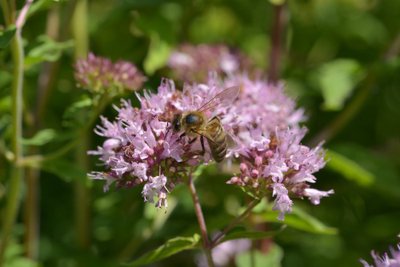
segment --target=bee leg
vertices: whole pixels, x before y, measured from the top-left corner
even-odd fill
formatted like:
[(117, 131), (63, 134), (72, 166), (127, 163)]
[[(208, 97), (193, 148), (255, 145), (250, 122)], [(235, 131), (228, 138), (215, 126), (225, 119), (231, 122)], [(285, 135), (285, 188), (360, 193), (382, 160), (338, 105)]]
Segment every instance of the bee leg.
[(197, 137), (194, 137), (191, 141), (190, 139), (188, 143), (190, 144), (194, 143), (197, 139)]
[(182, 138), (183, 137), (187, 134), (184, 132), (179, 136), (179, 140), (178, 138), (179, 142)]
[(204, 138), (205, 137), (201, 136), (200, 139), (202, 150), (201, 154), (204, 155), (205, 153)]

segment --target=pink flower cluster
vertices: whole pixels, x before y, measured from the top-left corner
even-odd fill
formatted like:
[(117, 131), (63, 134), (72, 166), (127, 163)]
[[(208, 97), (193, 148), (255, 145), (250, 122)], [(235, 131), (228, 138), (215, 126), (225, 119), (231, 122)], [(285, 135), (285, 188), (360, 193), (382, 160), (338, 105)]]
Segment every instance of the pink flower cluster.
[(89, 53), (87, 59), (81, 59), (76, 62), (75, 67), (75, 76), (78, 86), (89, 90), (96, 93), (108, 93), (114, 95), (119, 94), (127, 90), (136, 90), (140, 88), (146, 80), (146, 77), (132, 64), (126, 61), (120, 60), (113, 64), (109, 59), (96, 56), (92, 53)]
[(392, 258), (386, 252), (383, 256), (379, 256), (375, 251), (373, 251), (371, 253), (375, 265), (371, 265), (367, 262), (364, 260), (360, 260), (364, 267), (400, 267), (400, 244), (397, 245), (397, 250), (393, 248), (390, 248)]
[(271, 192), (274, 199), (274, 209), (280, 211), (279, 219), (284, 220), (284, 214), (290, 212), (293, 204), (291, 196), (302, 198), (307, 197), (315, 205), (319, 204), (321, 198), (333, 193), (333, 190), (321, 191), (310, 188), (310, 184), (315, 183), (316, 178), (313, 174), (325, 166), (324, 153), (320, 145), (314, 148), (310, 148), (300, 143), (308, 130), (299, 126), (300, 122), (304, 120), (303, 110), (295, 108), (295, 103), (283, 93), (283, 84), (274, 85), (262, 80), (253, 81), (244, 76), (236, 76), (226, 80), (225, 84), (239, 84), (242, 89), (238, 99), (227, 111), (222, 121), (230, 133), (236, 144), (230, 151), (230, 155), (239, 161), (240, 173), (230, 179), (228, 183), (243, 187), (252, 195), (260, 198), (267, 195)]
[(256, 197), (273, 196), (275, 203), (275, 209), (280, 211), (280, 219), (284, 219), (284, 214), (290, 211), (293, 204), (291, 197), (308, 197), (313, 204), (319, 204), (320, 198), (333, 193), (333, 191), (320, 191), (309, 187), (316, 179), (313, 174), (324, 166), (323, 152), (320, 146), (310, 148), (300, 143), (307, 131), (298, 125), (304, 118), (302, 110), (297, 110), (293, 101), (284, 94), (282, 85), (272, 85), (263, 80), (252, 81), (245, 75), (219, 80), (215, 76), (211, 76), (206, 84), (186, 85), (182, 91), (175, 89), (174, 82), (164, 79), (156, 93), (145, 92), (143, 97), (138, 95), (141, 108), (133, 108), (129, 102), (123, 100), (115, 121), (111, 122), (103, 117), (103, 126), (99, 126), (96, 132), (107, 139), (102, 146), (90, 153), (100, 155), (100, 160), (105, 164), (107, 171), (92, 174), (95, 178), (107, 180), (106, 188), (114, 181), (118, 187), (127, 187), (143, 185), (142, 195), (146, 201), (152, 202), (157, 198), (156, 207), (167, 206), (166, 195), (178, 183), (186, 179), (190, 169), (204, 163), (208, 163), (212, 159), (208, 146), (204, 155), (199, 153), (200, 149), (199, 139), (195, 141), (172, 131), (170, 123), (175, 113), (195, 110), (225, 88), (234, 85), (241, 86), (238, 98), (230, 106), (219, 106), (207, 112), (208, 117), (219, 116), (222, 125), (233, 141), (233, 145), (228, 149), (227, 158), (240, 166), (240, 173), (231, 178), (228, 183), (240, 186)]
[(201, 44), (199, 45), (183, 44), (174, 51), (170, 56), (168, 63), (168, 65), (172, 70), (174, 78), (185, 81), (207, 82), (208, 74), (211, 72), (215, 72), (219, 75), (227, 75), (240, 72), (245, 70), (249, 72), (252, 68), (252, 64), (250, 60), (242, 54), (236, 51), (231, 51), (227, 46), (221, 45), (213, 45)]

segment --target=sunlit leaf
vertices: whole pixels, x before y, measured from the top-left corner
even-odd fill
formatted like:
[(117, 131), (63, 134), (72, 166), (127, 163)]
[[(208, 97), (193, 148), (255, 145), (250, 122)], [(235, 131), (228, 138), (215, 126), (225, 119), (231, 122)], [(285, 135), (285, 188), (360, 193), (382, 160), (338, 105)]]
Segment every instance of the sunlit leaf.
[(5, 266), (10, 267), (38, 267), (39, 265), (39, 264), (30, 259), (23, 257), (18, 257), (20, 258), (16, 258), (9, 261), (7, 263)]
[(0, 30), (0, 49), (2, 49), (6, 48), (13, 37), (16, 31), (16, 29), (15, 25), (12, 25), (7, 28), (8, 29), (3, 30)]
[(144, 69), (147, 74), (150, 75), (154, 74), (155, 71), (165, 66), (169, 57), (171, 49), (170, 45), (166, 42), (162, 40), (158, 34), (155, 33), (151, 35), (151, 40), (149, 50), (144, 62)]
[(159, 261), (165, 258), (169, 257), (185, 250), (195, 249), (199, 246), (200, 237), (197, 233), (192, 237), (177, 237), (169, 240), (165, 242), (165, 244), (159, 247), (154, 250), (147, 253), (132, 262), (125, 264), (127, 266), (140, 266), (147, 265), (151, 263)]
[(270, 3), (274, 5), (281, 5), (285, 3), (285, 0), (269, 0)]
[(294, 207), (291, 213), (285, 215), (284, 221), (277, 220), (279, 213), (278, 211), (273, 211), (269, 209), (261, 213), (257, 213), (256, 220), (260, 222), (271, 222), (283, 224), (293, 228), (313, 233), (322, 234), (327, 234), (331, 235), (337, 233), (337, 229), (327, 226), (323, 223), (314, 217), (302, 210), (298, 207)]
[(52, 129), (44, 129), (35, 134), (32, 138), (27, 139), (23, 139), (22, 142), (25, 145), (41, 146), (46, 144), (52, 141), (56, 136), (56, 132)]
[(281, 267), (281, 262), (283, 258), (283, 251), (277, 244), (272, 244), (267, 252), (263, 253), (257, 250), (253, 251), (246, 251), (236, 256), (235, 261), (237, 267), (246, 267), (250, 266), (257, 267)]
[(341, 154), (331, 150), (326, 150), (327, 163), (327, 167), (341, 174), (346, 178), (354, 181), (363, 186), (369, 185), (373, 183), (375, 179), (375, 175), (363, 167), (351, 158), (345, 156)]
[(340, 110), (343, 106), (346, 99), (350, 96), (363, 75), (362, 69), (358, 62), (354, 60), (348, 59), (338, 59), (331, 62), (325, 64), (319, 69), (318, 74), (318, 78), (324, 100), (323, 107), (328, 110)]
[(47, 36), (43, 35), (38, 38), (40, 44), (29, 51), (25, 59), (25, 67), (29, 68), (30, 66), (46, 61), (54, 62), (54, 61), (58, 60), (64, 51), (73, 47), (74, 44), (72, 40), (67, 41), (63, 42), (57, 42), (53, 40)]

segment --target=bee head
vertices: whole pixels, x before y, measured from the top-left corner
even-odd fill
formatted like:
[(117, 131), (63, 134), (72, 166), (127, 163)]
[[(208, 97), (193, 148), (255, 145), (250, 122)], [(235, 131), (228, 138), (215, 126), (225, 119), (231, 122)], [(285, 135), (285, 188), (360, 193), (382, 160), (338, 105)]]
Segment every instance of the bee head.
[(182, 115), (180, 114), (176, 114), (173, 119), (172, 124), (173, 129), (175, 132), (179, 132), (181, 129), (181, 121)]

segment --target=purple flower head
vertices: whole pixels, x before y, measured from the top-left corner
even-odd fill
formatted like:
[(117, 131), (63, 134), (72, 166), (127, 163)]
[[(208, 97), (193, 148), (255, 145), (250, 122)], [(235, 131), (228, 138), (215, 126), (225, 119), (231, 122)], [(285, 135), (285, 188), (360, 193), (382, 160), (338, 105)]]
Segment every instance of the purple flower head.
[(116, 63), (112, 63), (109, 59), (96, 56), (92, 53), (89, 53), (87, 59), (81, 59), (76, 62), (75, 67), (75, 76), (78, 86), (89, 90), (95, 93), (107, 93), (113, 95), (121, 94), (122, 92), (127, 91), (138, 90), (146, 80), (146, 77), (132, 64), (126, 61), (117, 61)]
[(106, 189), (113, 183), (118, 187), (128, 187), (143, 185), (142, 195), (146, 201), (155, 203), (157, 207), (167, 206), (166, 196), (175, 186), (187, 178), (188, 170), (201, 164), (208, 163), (213, 159), (207, 142), (203, 153), (199, 138), (185, 135), (172, 129), (171, 122), (176, 114), (197, 110), (223, 90), (236, 85), (240, 88), (239, 96), (229, 105), (217, 105), (212, 109), (203, 112), (208, 119), (218, 116), (226, 133), (232, 141), (226, 155), (227, 160), (240, 163), (240, 173), (228, 181), (229, 184), (235, 184), (242, 187), (252, 195), (259, 198), (270, 195), (275, 201), (274, 209), (280, 211), (280, 219), (284, 219), (284, 214), (291, 211), (293, 197), (308, 198), (314, 204), (318, 204), (321, 198), (333, 193), (333, 191), (320, 191), (309, 186), (317, 180), (313, 174), (324, 166), (324, 153), (320, 146), (310, 148), (300, 143), (307, 131), (298, 124), (304, 119), (303, 111), (295, 108), (295, 103), (284, 94), (282, 85), (272, 85), (262, 80), (251, 81), (247, 76), (243, 75), (221, 81), (214, 76), (210, 76), (206, 84), (185, 85), (183, 90), (177, 90), (171, 80), (163, 80), (156, 93), (145, 91), (142, 96), (137, 94), (141, 108), (133, 108), (129, 101), (122, 101), (122, 105), (116, 108), (119, 116), (113, 121), (102, 118), (102, 126), (97, 126), (96, 133), (106, 139), (102, 146), (90, 154), (98, 155), (107, 170), (101, 173), (97, 172), (92, 174), (94, 178), (107, 180)]
[(239, 72), (245, 70), (250, 71), (252, 67), (250, 60), (238, 52), (231, 51), (227, 46), (221, 45), (211, 45), (203, 44), (197, 45), (183, 44), (175, 51), (171, 55), (168, 62), (169, 67), (172, 69), (174, 77), (180, 80), (189, 81), (206, 82), (208, 77), (209, 72), (215, 72), (220, 75), (224, 74), (227, 75)]
[(390, 248), (391, 257), (386, 253), (385, 253), (381, 256), (374, 251), (371, 252), (372, 257), (374, 261), (374, 265), (370, 265), (369, 263), (364, 260), (361, 259), (360, 261), (363, 265), (365, 267), (400, 267), (400, 243), (399, 245), (398, 243), (397, 248), (398, 249)]

